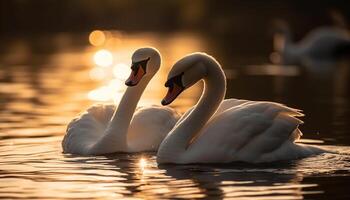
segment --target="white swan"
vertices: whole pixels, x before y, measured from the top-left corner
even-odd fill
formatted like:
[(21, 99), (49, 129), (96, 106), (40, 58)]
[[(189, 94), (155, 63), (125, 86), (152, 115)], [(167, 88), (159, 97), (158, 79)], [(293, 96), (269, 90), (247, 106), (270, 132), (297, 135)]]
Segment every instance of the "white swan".
[(349, 33), (346, 29), (334, 27), (321, 27), (313, 30), (302, 40), (296, 43), (293, 42), (290, 30), (288, 26), (285, 22), (279, 21), (277, 27), (277, 29), (274, 35), (274, 46), (275, 52), (271, 54), (272, 63), (273, 62), (277, 64), (292, 65), (302, 65), (311, 66), (333, 64), (342, 55), (350, 52), (350, 37)]
[(157, 106), (146, 107), (135, 110), (138, 102), (144, 90), (149, 82), (159, 69), (161, 60), (159, 52), (153, 48), (143, 48), (136, 50), (132, 57), (132, 72), (125, 84), (129, 86), (123, 96), (117, 109), (112, 105), (96, 105), (91, 107), (85, 112), (72, 121), (68, 126), (62, 144), (63, 152), (68, 153), (84, 155), (95, 155), (116, 152), (127, 152), (156, 151), (161, 142), (177, 121), (179, 116), (173, 109)]
[(202, 79), (204, 80), (204, 91), (199, 101), (194, 108), (188, 111), (178, 122), (162, 142), (157, 153), (157, 163), (175, 163), (179, 164), (196, 163), (226, 163), (236, 161), (252, 162), (253, 163), (295, 159), (322, 152), (323, 151), (314, 147), (298, 145), (293, 142), (301, 136), (301, 133), (297, 126), (303, 122), (295, 117), (303, 116), (299, 110), (288, 107), (278, 103), (261, 101), (254, 101), (231, 99), (227, 99), (223, 101), (226, 89), (226, 81), (224, 73), (220, 65), (214, 58), (203, 53), (195, 53), (185, 57), (177, 62), (171, 70), (168, 76), (168, 80), (165, 85), (169, 88), (167, 95), (162, 101), (163, 106), (169, 104), (183, 91)]

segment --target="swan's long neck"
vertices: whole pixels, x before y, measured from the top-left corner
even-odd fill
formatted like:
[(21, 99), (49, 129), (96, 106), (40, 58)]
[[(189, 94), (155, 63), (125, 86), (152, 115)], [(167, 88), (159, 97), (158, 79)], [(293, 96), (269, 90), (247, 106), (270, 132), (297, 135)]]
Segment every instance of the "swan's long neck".
[(129, 126), (137, 105), (145, 89), (149, 82), (152, 78), (152, 76), (144, 76), (137, 86), (128, 87), (122, 98), (109, 123), (107, 127), (103, 137), (91, 148), (90, 154), (103, 154), (115, 152), (120, 152), (127, 151), (128, 146), (127, 143), (127, 135)]
[(191, 113), (178, 125), (172, 130), (170, 134), (165, 138), (160, 147), (158, 151), (157, 158), (158, 162), (164, 163), (173, 161), (178, 158), (184, 153), (191, 142), (197, 135), (206, 124), (211, 117), (216, 111), (224, 98), (226, 90), (226, 79), (223, 71), (218, 63), (211, 59), (202, 61), (206, 68), (206, 76), (203, 77), (204, 83), (204, 89), (200, 99)]

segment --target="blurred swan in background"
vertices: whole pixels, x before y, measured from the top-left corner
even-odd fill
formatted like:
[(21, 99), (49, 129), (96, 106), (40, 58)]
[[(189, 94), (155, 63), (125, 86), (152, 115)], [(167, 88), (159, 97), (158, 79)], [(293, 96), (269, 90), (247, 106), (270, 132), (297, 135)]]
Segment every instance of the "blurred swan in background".
[(219, 63), (212, 57), (203, 53), (194, 53), (183, 58), (174, 65), (169, 74), (165, 86), (169, 88), (167, 95), (162, 101), (162, 105), (169, 105), (183, 91), (203, 79), (204, 81), (204, 91), (199, 101), (193, 109), (184, 114), (172, 130), (163, 141), (160, 146), (157, 153), (157, 163), (175, 163), (179, 164), (196, 163), (226, 163), (236, 161), (241, 161), (255, 163), (295, 159), (304, 157), (323, 152), (323, 151), (315, 147), (299, 145), (294, 143), (302, 134), (298, 127), (303, 122), (296, 118), (304, 115), (299, 110), (291, 108), (278, 103), (261, 101), (253, 101), (233, 99), (229, 99), (223, 100), (226, 92), (226, 77)]
[(320, 27), (313, 30), (309, 33), (299, 42), (293, 42), (292, 38), (292, 34), (288, 25), (285, 21), (281, 20), (275, 20), (274, 47), (275, 52), (271, 54), (271, 59), (274, 64), (293, 65), (316, 66), (325, 66), (334, 64), (341, 55), (350, 53), (350, 35), (347, 29), (341, 26), (337, 27)]
[(135, 51), (132, 57), (132, 72), (125, 84), (129, 86), (125, 92), (117, 108), (113, 105), (94, 105), (82, 114), (70, 122), (67, 128), (66, 134), (62, 142), (63, 152), (68, 153), (84, 155), (94, 155), (118, 152), (127, 152), (156, 151), (160, 143), (175, 124), (180, 116), (172, 109), (167, 107), (153, 106), (140, 108), (136, 109), (137, 104), (148, 83), (160, 68), (161, 60), (160, 52), (153, 48), (142, 48)]

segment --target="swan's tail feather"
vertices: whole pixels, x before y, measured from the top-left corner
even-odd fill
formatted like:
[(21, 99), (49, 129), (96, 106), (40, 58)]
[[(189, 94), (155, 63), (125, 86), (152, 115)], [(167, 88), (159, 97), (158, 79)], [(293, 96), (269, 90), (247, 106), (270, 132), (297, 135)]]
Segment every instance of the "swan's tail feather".
[(289, 107), (285, 105), (276, 103), (276, 105), (281, 111), (281, 113), (287, 114), (287, 115), (295, 117), (301, 117), (305, 116), (303, 112), (303, 110)]
[(286, 121), (290, 121), (288, 122), (299, 125), (304, 123), (305, 122), (300, 119), (294, 116), (289, 114), (288, 112), (288, 114), (284, 113), (280, 113), (277, 117), (284, 117)]
[(274, 117), (282, 113), (290, 116), (297, 117), (303, 117), (304, 115), (302, 110), (289, 107), (285, 105), (279, 103), (264, 101), (257, 101), (259, 102), (254, 102), (246, 105), (244, 109), (250, 109), (255, 111), (253, 112), (262, 112), (267, 115), (273, 117)]
[(290, 140), (294, 142), (295, 141), (299, 140), (303, 134), (298, 127), (290, 136)]

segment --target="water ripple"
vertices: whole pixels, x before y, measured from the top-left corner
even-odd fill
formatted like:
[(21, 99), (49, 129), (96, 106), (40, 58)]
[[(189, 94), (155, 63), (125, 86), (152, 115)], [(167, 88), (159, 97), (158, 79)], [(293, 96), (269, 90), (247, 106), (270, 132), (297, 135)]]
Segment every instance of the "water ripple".
[[(60, 144), (67, 124), (75, 115), (94, 103), (87, 99), (87, 93), (104, 85), (104, 82), (94, 82), (89, 79), (90, 70), (96, 67), (90, 62), (92, 54), (98, 49), (86, 48), (87, 49), (68, 50), (41, 57), (45, 62), (39, 65), (15, 65), (8, 68), (0, 68), (0, 180), (0, 198), (15, 199), (116, 199), (122, 197), (128, 199), (164, 199), (187, 198), (193, 199), (208, 198), (230, 198), (238, 200), (251, 199), (302, 199), (307, 198), (322, 199), (324, 194), (334, 194), (334, 198), (348, 196), (342, 192), (333, 192), (347, 189), (350, 175), (350, 148), (346, 146), (321, 146), (337, 153), (329, 153), (295, 161), (253, 165), (245, 163), (233, 163), (222, 165), (157, 165), (155, 153), (117, 154), (87, 157), (63, 154)], [(123, 38), (124, 45), (113, 50), (118, 56), (118, 63), (128, 63), (133, 49), (142, 46), (157, 46), (163, 53), (165, 66), (169, 66), (185, 54), (195, 51), (203, 51), (202, 40), (196, 35), (159, 37), (155, 35), (139, 36)], [(328, 141), (343, 143), (338, 139), (346, 136), (338, 134), (348, 132), (345, 111), (348, 106), (344, 100), (335, 116), (339, 116), (335, 124), (339, 129), (334, 131), (335, 135), (327, 135)], [(181, 112), (191, 106), (198, 97), (199, 86), (179, 99), (175, 105)], [(159, 101), (162, 88), (157, 84), (153, 84), (150, 91), (146, 91), (143, 103)], [(233, 86), (232, 81), (240, 80), (239, 75), (235, 73), (228, 82), (229, 89)], [(306, 119), (307, 123), (314, 123), (315, 127), (323, 125), (315, 119)], [(164, 79), (167, 68), (160, 73), (164, 73), (156, 78), (158, 82)], [(243, 87), (234, 91), (246, 91)], [(317, 136), (312, 139), (325, 139)], [(287, 84), (277, 88), (283, 89)], [(270, 79), (265, 77), (264, 82)]]

